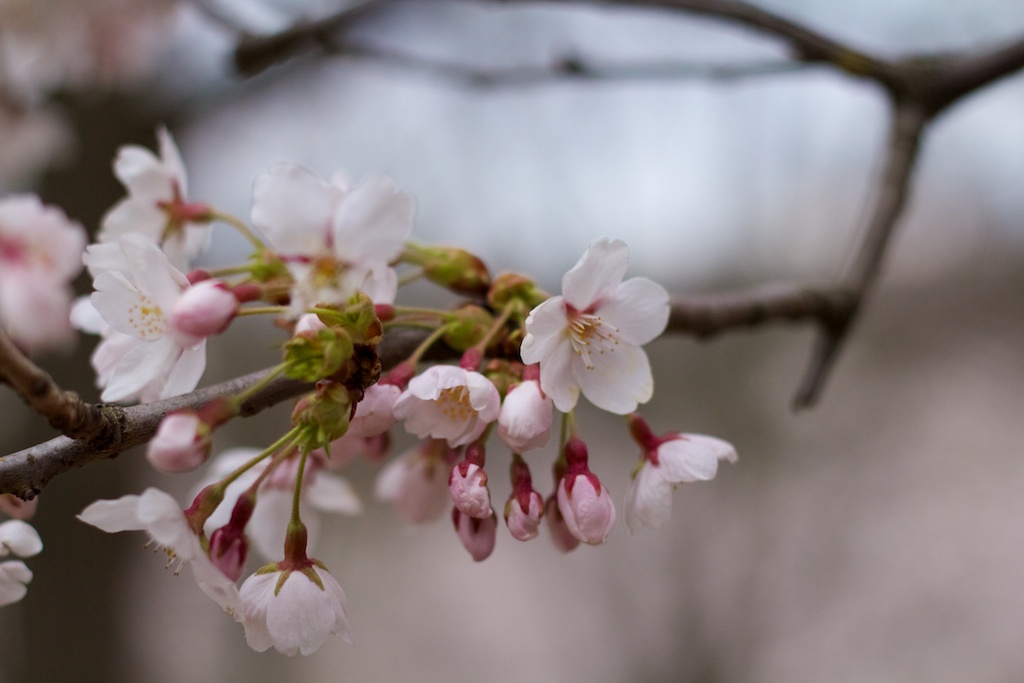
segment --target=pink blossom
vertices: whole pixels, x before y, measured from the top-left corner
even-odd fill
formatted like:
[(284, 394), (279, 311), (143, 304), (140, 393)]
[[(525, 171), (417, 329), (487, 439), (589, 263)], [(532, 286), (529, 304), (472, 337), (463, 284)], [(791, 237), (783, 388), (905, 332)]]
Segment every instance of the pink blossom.
[(553, 494), (546, 500), (544, 516), (553, 543), (558, 550), (567, 553), (575, 549), (580, 544), (580, 540), (570, 529), (560, 510), (557, 495)]
[(0, 326), (19, 344), (30, 350), (38, 350), (63, 346), (73, 338), (69, 317), (72, 293), (69, 283), (81, 269), (81, 259), (86, 240), (84, 231), (80, 225), (69, 220), (60, 209), (44, 205), (34, 195), (13, 195), (0, 200)]
[(495, 545), (497, 524), (496, 516), (492, 511), (488, 516), (481, 519), (466, 515), (456, 508), (452, 509), (452, 520), (458, 536), (463, 545), (470, 554), (474, 561), (479, 562), (485, 560), (493, 551)]
[(559, 411), (572, 411), (581, 392), (597, 407), (618, 414), (627, 414), (652, 397), (653, 380), (647, 356), (641, 347), (662, 333), (667, 323), (669, 312), (668, 295), (663, 287), (645, 278), (634, 278), (622, 283), (628, 264), (628, 247), (622, 241), (603, 238), (593, 242), (578, 263), (562, 279), (563, 295), (553, 297), (536, 307), (526, 319), (526, 333), (521, 348), (523, 363), (540, 363), (540, 386)]
[(566, 460), (568, 465), (567, 472), (557, 485), (557, 497), (558, 507), (569, 531), (582, 542), (592, 545), (598, 545), (604, 543), (615, 521), (616, 515), (614, 505), (607, 489), (588, 468), (586, 446), (578, 439), (574, 437), (569, 439), (565, 447)]
[(407, 523), (417, 524), (435, 520), (445, 511), (450, 499), (447, 484), (447, 475), (452, 462), (458, 457), (458, 452), (450, 449), (444, 440), (428, 440), (392, 460), (378, 475), (376, 483), (376, 494), (379, 499), (393, 504), (400, 518)]
[(374, 176), (352, 187), (340, 174), (328, 184), (299, 166), (280, 164), (256, 179), (253, 193), (252, 224), (266, 236), (270, 246), (283, 257), (296, 282), (291, 294), (293, 310), (300, 312), (317, 303), (340, 304), (360, 289), (378, 303), (392, 303), (397, 290), (397, 276), (389, 264), (398, 257), (412, 228), (414, 204), (411, 196), (400, 190), (388, 177)]
[(498, 435), (513, 452), (522, 453), (544, 447), (549, 440), (553, 409), (551, 400), (542, 393), (538, 380), (529, 380), (512, 386), (509, 390), (502, 404), (498, 419)]
[(172, 473), (187, 472), (195, 469), (205, 462), (209, 455), (212, 446), (211, 433), (209, 428), (193, 410), (183, 410), (167, 414), (161, 422), (156, 434), (147, 447), (146, 457), (155, 468), (163, 472)]
[(482, 467), (475, 463), (464, 461), (455, 466), (452, 470), (449, 477), (449, 492), (453, 503), (456, 509), (471, 517), (480, 519), (485, 518), (493, 514), (487, 482), (487, 476)]
[(239, 302), (232, 292), (220, 281), (211, 279), (199, 282), (186, 289), (175, 303), (171, 315), (171, 332), (182, 346), (193, 346), (209, 336), (220, 334), (225, 331), (238, 312)]
[(0, 510), (13, 518), (25, 521), (29, 520), (34, 516), (37, 509), (39, 500), (38, 496), (26, 501), (12, 494), (0, 494)]
[(157, 131), (160, 154), (159, 158), (145, 148), (133, 145), (120, 148), (114, 163), (115, 174), (128, 191), (128, 196), (115, 205), (102, 219), (98, 239), (102, 242), (115, 242), (125, 235), (137, 234), (161, 246), (171, 263), (179, 269), (187, 269), (192, 259), (205, 248), (209, 240), (209, 207), (187, 203), (187, 179), (183, 162), (171, 136), (164, 128)]
[(357, 405), (355, 413), (350, 422), (348, 434), (364, 437), (373, 437), (387, 432), (395, 422), (394, 406), (402, 393), (401, 389), (395, 385), (378, 383), (367, 388), (362, 399)]
[(453, 447), (467, 444), (477, 439), (488, 425), (497, 418), (500, 408), (500, 396), (492, 382), (479, 373), (454, 366), (440, 365), (430, 368), (410, 381), (408, 387), (395, 404), (394, 413), (398, 419), (404, 419), (406, 430), (422, 438), (428, 437), (444, 439)]
[(514, 495), (509, 498), (504, 509), (504, 517), (508, 528), (512, 536), (518, 540), (523, 541), (531, 540), (538, 535), (541, 518), (544, 513), (544, 500), (537, 491), (531, 491), (526, 497), (525, 507), (521, 498)]

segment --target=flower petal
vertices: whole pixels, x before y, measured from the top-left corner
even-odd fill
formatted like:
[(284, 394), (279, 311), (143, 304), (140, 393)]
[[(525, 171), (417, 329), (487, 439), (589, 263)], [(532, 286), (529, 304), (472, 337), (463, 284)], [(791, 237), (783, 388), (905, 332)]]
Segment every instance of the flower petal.
[(604, 301), (598, 311), (603, 323), (614, 327), (622, 341), (638, 346), (646, 344), (664, 332), (670, 312), (667, 291), (660, 285), (646, 278), (633, 278), (619, 285), (612, 297)]
[(21, 557), (30, 557), (38, 554), (42, 550), (43, 546), (41, 539), (37, 531), (29, 524), (21, 520), (13, 519), (0, 524), (0, 556), (5, 556), (11, 553)]
[(585, 253), (574, 267), (563, 276), (562, 285), (562, 293), (565, 298), (574, 308), (583, 311), (601, 299), (613, 295), (615, 289), (622, 281), (628, 268), (629, 249), (627, 245), (620, 240), (611, 240), (607, 238), (601, 238), (591, 243)]
[(277, 164), (267, 173), (256, 178), (253, 191), (252, 224), (265, 235), (275, 249), (287, 255), (311, 255), (325, 251), (334, 208), (341, 196), (340, 191), (330, 186), (302, 167), (288, 164)]
[[(617, 414), (627, 414), (636, 410), (638, 403), (646, 403), (653, 394), (653, 378), (646, 353), (639, 346), (619, 345), (614, 351), (591, 357), (592, 369), (581, 362), (572, 364), (571, 370), (585, 397), (598, 408)], [(547, 394), (552, 394), (543, 382), (544, 368), (542, 364), (542, 387)], [(561, 410), (556, 398), (552, 396), (556, 406)]]

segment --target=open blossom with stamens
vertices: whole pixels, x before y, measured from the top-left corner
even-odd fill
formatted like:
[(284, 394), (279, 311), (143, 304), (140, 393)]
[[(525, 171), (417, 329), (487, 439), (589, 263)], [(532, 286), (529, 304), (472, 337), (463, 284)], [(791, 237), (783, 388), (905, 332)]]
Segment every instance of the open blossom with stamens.
[(447, 440), (450, 445), (454, 447), (467, 444), (477, 439), (488, 425), (496, 419), (500, 410), (500, 396), (493, 383), (480, 373), (453, 366), (434, 366), (410, 381), (407, 389), (394, 405), (394, 415), (399, 419), (404, 419), (406, 430), (422, 438), (429, 437)]
[(732, 445), (720, 439), (704, 435), (670, 433), (656, 438), (639, 415), (633, 415), (630, 420), (632, 433), (642, 448), (642, 463), (634, 472), (625, 497), (625, 523), (630, 533), (641, 525), (651, 529), (660, 528), (668, 519), (671, 512), (671, 495), (678, 484), (711, 480), (716, 476), (719, 459), (734, 463), (737, 459), (736, 451)]
[(625, 242), (603, 238), (593, 242), (577, 264), (562, 279), (563, 296), (555, 296), (536, 307), (528, 316), (521, 354), (524, 364), (540, 363), (540, 383), (544, 393), (552, 399), (557, 410), (567, 412), (575, 406), (580, 392), (596, 406), (613, 413), (627, 414), (652, 397), (653, 379), (646, 354), (640, 347), (657, 337), (666, 327), (669, 313), (668, 294), (663, 287), (646, 278), (635, 278), (622, 282), (628, 266), (628, 248)]
[(71, 339), (72, 330), (68, 319), (71, 303), (70, 281), (81, 269), (81, 257), (86, 241), (85, 231), (79, 225), (70, 221), (60, 209), (44, 205), (34, 195), (15, 195), (0, 199), (0, 326), (17, 342), (30, 350), (58, 347)]
[[(41, 552), (43, 546), (39, 535), (32, 526), (21, 520), (10, 520), (0, 524), (0, 558), (13, 554), (19, 557), (31, 557)], [(32, 573), (24, 563), (19, 560), (0, 561), (0, 607), (21, 600), (27, 592), (27, 585), (32, 579)]]
[(134, 145), (122, 147), (114, 163), (115, 174), (128, 191), (128, 196), (115, 205), (102, 219), (98, 239), (102, 242), (116, 241), (126, 234), (139, 234), (161, 246), (171, 262), (180, 269), (187, 269), (192, 259), (205, 248), (209, 240), (210, 208), (204, 205), (188, 203), (187, 198), (187, 179), (182, 159), (169, 133), (162, 128), (157, 131), (160, 156), (155, 155), (147, 149)]
[(102, 397), (104, 401), (126, 400), (159, 386), (158, 397), (165, 398), (195, 389), (205, 368), (205, 339), (191, 345), (182, 343), (183, 334), (175, 329), (171, 316), (184, 291), (190, 286), (185, 275), (172, 266), (163, 252), (152, 242), (138, 235), (127, 235), (114, 245), (95, 245), (87, 250), (86, 262), (94, 276), (95, 291), (91, 298), (92, 305), (107, 324), (122, 335), (105, 338), (110, 354), (109, 363), (112, 367)]
[(233, 580), (224, 575), (211, 561), (201, 546), (198, 538), (192, 531), (184, 512), (173, 498), (165, 492), (154, 488), (148, 488), (140, 495), (127, 495), (115, 500), (99, 500), (86, 507), (77, 518), (108, 533), (135, 530), (143, 530), (148, 532), (152, 540), (166, 551), (169, 564), (188, 564), (192, 569), (194, 578), (202, 591), (231, 615), (240, 618), (237, 588)]
[(285, 261), (296, 283), (291, 293), (293, 311), (299, 312), (317, 303), (340, 304), (360, 289), (378, 303), (392, 303), (397, 291), (397, 277), (389, 263), (398, 257), (412, 228), (414, 205), (411, 195), (401, 191), (388, 177), (374, 176), (352, 187), (340, 174), (327, 183), (299, 166), (278, 164), (256, 179), (253, 193), (252, 224), (266, 236), (270, 245)]

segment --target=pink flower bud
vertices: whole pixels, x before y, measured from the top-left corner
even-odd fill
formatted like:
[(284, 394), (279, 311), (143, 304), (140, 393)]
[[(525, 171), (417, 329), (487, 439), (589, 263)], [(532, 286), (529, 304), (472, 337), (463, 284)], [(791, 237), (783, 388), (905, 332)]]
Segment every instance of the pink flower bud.
[(452, 470), (448, 482), (450, 495), (454, 506), (463, 513), (473, 518), (482, 519), (492, 515), (490, 496), (487, 486), (487, 475), (479, 465), (463, 461), (455, 466)]
[(498, 418), (498, 435), (513, 452), (520, 453), (545, 447), (549, 439), (553, 408), (552, 401), (543, 394), (537, 380), (529, 380), (513, 386), (508, 392), (502, 405)]
[(568, 467), (566, 474), (559, 482), (557, 488), (557, 497), (558, 507), (570, 532), (582, 542), (592, 545), (604, 543), (615, 521), (615, 508), (608, 491), (595, 475), (589, 469), (587, 462), (587, 450), (585, 444), (576, 437), (569, 439), (565, 447), (565, 454)]
[(247, 559), (249, 543), (244, 533), (240, 533), (229, 524), (215, 530), (210, 538), (210, 560), (224, 575), (233, 581), (237, 582), (244, 571)]
[(168, 473), (177, 473), (190, 471), (200, 466), (209, 456), (212, 444), (210, 427), (193, 411), (187, 409), (167, 414), (162, 420), (155, 436), (150, 442), (147, 451), (147, 459), (156, 469)]
[(0, 495), (0, 510), (15, 519), (26, 521), (31, 519), (35, 514), (38, 504), (38, 497), (26, 501), (12, 494), (9, 493)]
[(567, 553), (573, 550), (580, 544), (580, 540), (570, 531), (560, 510), (556, 496), (552, 495), (546, 502), (544, 517), (553, 543), (558, 550)]
[(298, 335), (310, 332), (316, 332), (327, 327), (316, 314), (303, 314), (298, 319), (295, 326), (294, 334)]
[(171, 333), (182, 345), (191, 346), (209, 336), (223, 332), (238, 312), (239, 304), (235, 296), (222, 282), (215, 280), (203, 280), (185, 290), (175, 304), (171, 316)]
[(457, 508), (452, 510), (452, 519), (459, 538), (463, 545), (475, 561), (479, 562), (487, 558), (493, 551), (496, 540), (496, 530), (497, 526), (496, 515), (492, 512), (488, 517), (481, 519), (471, 517), (462, 513)]
[(507, 526), (513, 537), (521, 541), (529, 541), (538, 535), (541, 518), (544, 512), (544, 502), (539, 493), (532, 491), (527, 498), (527, 504), (524, 509), (520, 498), (514, 495), (509, 498), (505, 506), (504, 515)]

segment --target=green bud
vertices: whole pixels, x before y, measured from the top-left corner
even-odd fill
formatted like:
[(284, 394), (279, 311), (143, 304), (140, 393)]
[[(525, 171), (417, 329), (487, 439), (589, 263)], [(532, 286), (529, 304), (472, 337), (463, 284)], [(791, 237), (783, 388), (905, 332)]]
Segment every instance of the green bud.
[(460, 352), (464, 352), (482, 340), (494, 322), (493, 317), (487, 310), (479, 306), (470, 304), (462, 307), (453, 312), (454, 320), (446, 324), (446, 332), (444, 336), (444, 342), (451, 348)]
[(550, 297), (540, 290), (533, 281), (521, 275), (513, 273), (503, 273), (495, 279), (487, 294), (488, 304), (495, 310), (503, 309), (510, 301), (517, 300), (522, 301), (527, 310), (531, 310)]
[(463, 294), (485, 294), (491, 283), (490, 273), (481, 259), (467, 251), (456, 247), (428, 247), (417, 245), (408, 245), (403, 255), (403, 260), (422, 267), (424, 276), (432, 282), (455, 292)]
[(376, 345), (383, 336), (383, 328), (377, 314), (374, 302), (364, 292), (357, 292), (348, 301), (343, 310), (320, 310), (317, 314), (320, 320), (329, 327), (340, 327), (346, 330), (355, 344)]
[(292, 413), (292, 422), (298, 429), (298, 446), (301, 451), (308, 452), (324, 446), (344, 435), (348, 430), (351, 411), (351, 399), (348, 389), (341, 383), (325, 381), (318, 384), (315, 392), (299, 400)]
[(331, 376), (343, 367), (353, 354), (353, 340), (346, 330), (339, 327), (328, 327), (315, 331), (297, 335), (284, 344), (284, 359), (286, 376), (304, 381), (313, 382)]

